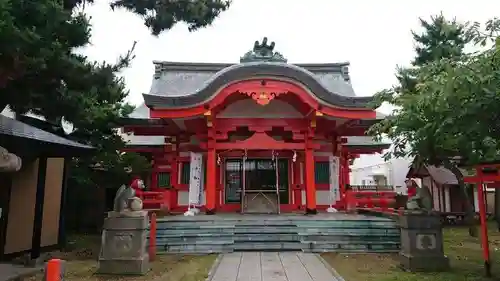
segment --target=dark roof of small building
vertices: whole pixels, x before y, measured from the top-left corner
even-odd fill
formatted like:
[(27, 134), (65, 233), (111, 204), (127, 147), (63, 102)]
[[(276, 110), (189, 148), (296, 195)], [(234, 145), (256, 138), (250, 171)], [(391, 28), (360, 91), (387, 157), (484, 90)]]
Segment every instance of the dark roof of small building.
[(40, 129), (24, 123), (20, 121), (10, 118), (0, 114), (0, 135), (4, 135), (22, 138), (29, 139), (46, 143), (54, 144), (82, 149), (93, 149), (93, 147), (86, 145), (61, 137), (49, 132)]

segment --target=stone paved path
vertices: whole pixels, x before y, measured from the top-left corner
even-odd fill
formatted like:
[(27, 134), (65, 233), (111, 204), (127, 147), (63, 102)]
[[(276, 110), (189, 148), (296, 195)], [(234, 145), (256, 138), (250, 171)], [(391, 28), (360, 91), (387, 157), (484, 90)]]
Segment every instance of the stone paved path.
[(284, 252), (280, 253), (274, 252), (237, 252), (223, 255), (219, 265), (212, 277), (211, 281), (341, 281), (334, 277), (330, 271), (315, 254), (298, 252)]

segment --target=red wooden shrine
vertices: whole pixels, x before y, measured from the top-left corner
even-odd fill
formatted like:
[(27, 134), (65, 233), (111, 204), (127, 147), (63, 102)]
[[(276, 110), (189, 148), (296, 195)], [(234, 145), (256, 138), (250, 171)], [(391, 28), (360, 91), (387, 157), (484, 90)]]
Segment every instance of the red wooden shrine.
[[(189, 166), (189, 152), (202, 152), (206, 169), (204, 210), (208, 213), (221, 212), (236, 212), (241, 210), (241, 204), (228, 199), (231, 192), (229, 171), (230, 161), (238, 161), (245, 155), (250, 159), (271, 159), (273, 153), (283, 161), (284, 199), (280, 206), (281, 212), (302, 210), (310, 214), (327, 208), (331, 203), (338, 209), (345, 209), (345, 187), (349, 182), (349, 162), (361, 154), (379, 152), (389, 145), (375, 142), (364, 134), (372, 124), (381, 120), (380, 115), (370, 108), (371, 97), (355, 97), (350, 81), (347, 63), (327, 64), (288, 64), (281, 54), (273, 51), (273, 45), (255, 43), (254, 49), (243, 56), (238, 64), (155, 62), (156, 69), (150, 93), (144, 95), (145, 104), (137, 109), (130, 117), (123, 120), (123, 131), (128, 134), (129, 145), (126, 150), (149, 154), (153, 164), (150, 185), (150, 190), (164, 192), (170, 211), (185, 211), (187, 207), (186, 198), (189, 184), (185, 180), (185, 168)], [(339, 157), (340, 170), (338, 175), (327, 175), (339, 177), (341, 199), (334, 202), (328, 202), (330, 183), (318, 180), (318, 171), (331, 155)], [(170, 177), (168, 186), (160, 186), (159, 182), (166, 176)]]

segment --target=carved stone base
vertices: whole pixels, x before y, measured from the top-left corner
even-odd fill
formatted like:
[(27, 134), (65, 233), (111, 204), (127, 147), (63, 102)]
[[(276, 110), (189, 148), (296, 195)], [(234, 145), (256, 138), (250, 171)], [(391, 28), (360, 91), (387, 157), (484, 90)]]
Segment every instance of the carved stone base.
[(149, 270), (149, 257), (147, 254), (139, 259), (99, 259), (98, 264), (98, 268), (97, 273), (100, 274), (125, 275), (145, 275)]
[(141, 275), (146, 273), (149, 267), (148, 263), (149, 259), (146, 251), (148, 219), (146, 212), (141, 211), (139, 212), (131, 212), (133, 215), (113, 212), (109, 213), (109, 217), (105, 219), (103, 229), (101, 250), (99, 256), (98, 268), (97, 272), (101, 274), (106, 274)]
[(412, 272), (436, 272), (449, 270), (450, 266), (448, 257), (444, 256), (419, 257), (412, 256), (402, 253), (399, 256), (400, 265), (403, 269)]
[(449, 269), (449, 260), (444, 254), (442, 228), (440, 218), (434, 214), (415, 211), (407, 211), (400, 217), (399, 221), (401, 229), (401, 247), (400, 256), (401, 266), (408, 271), (443, 271)]

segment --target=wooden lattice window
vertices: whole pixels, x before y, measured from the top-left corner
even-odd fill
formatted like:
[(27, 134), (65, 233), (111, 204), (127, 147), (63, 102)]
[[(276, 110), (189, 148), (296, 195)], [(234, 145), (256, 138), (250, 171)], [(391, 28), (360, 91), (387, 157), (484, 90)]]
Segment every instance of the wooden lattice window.
[(159, 188), (170, 188), (171, 186), (171, 177), (170, 172), (161, 172), (157, 174), (158, 189)]
[(190, 176), (190, 162), (182, 162), (181, 165), (181, 174), (180, 183), (183, 184), (189, 184)]
[(329, 162), (327, 161), (318, 161), (320, 162), (315, 162), (315, 183), (318, 184), (329, 184), (330, 180), (330, 171)]

